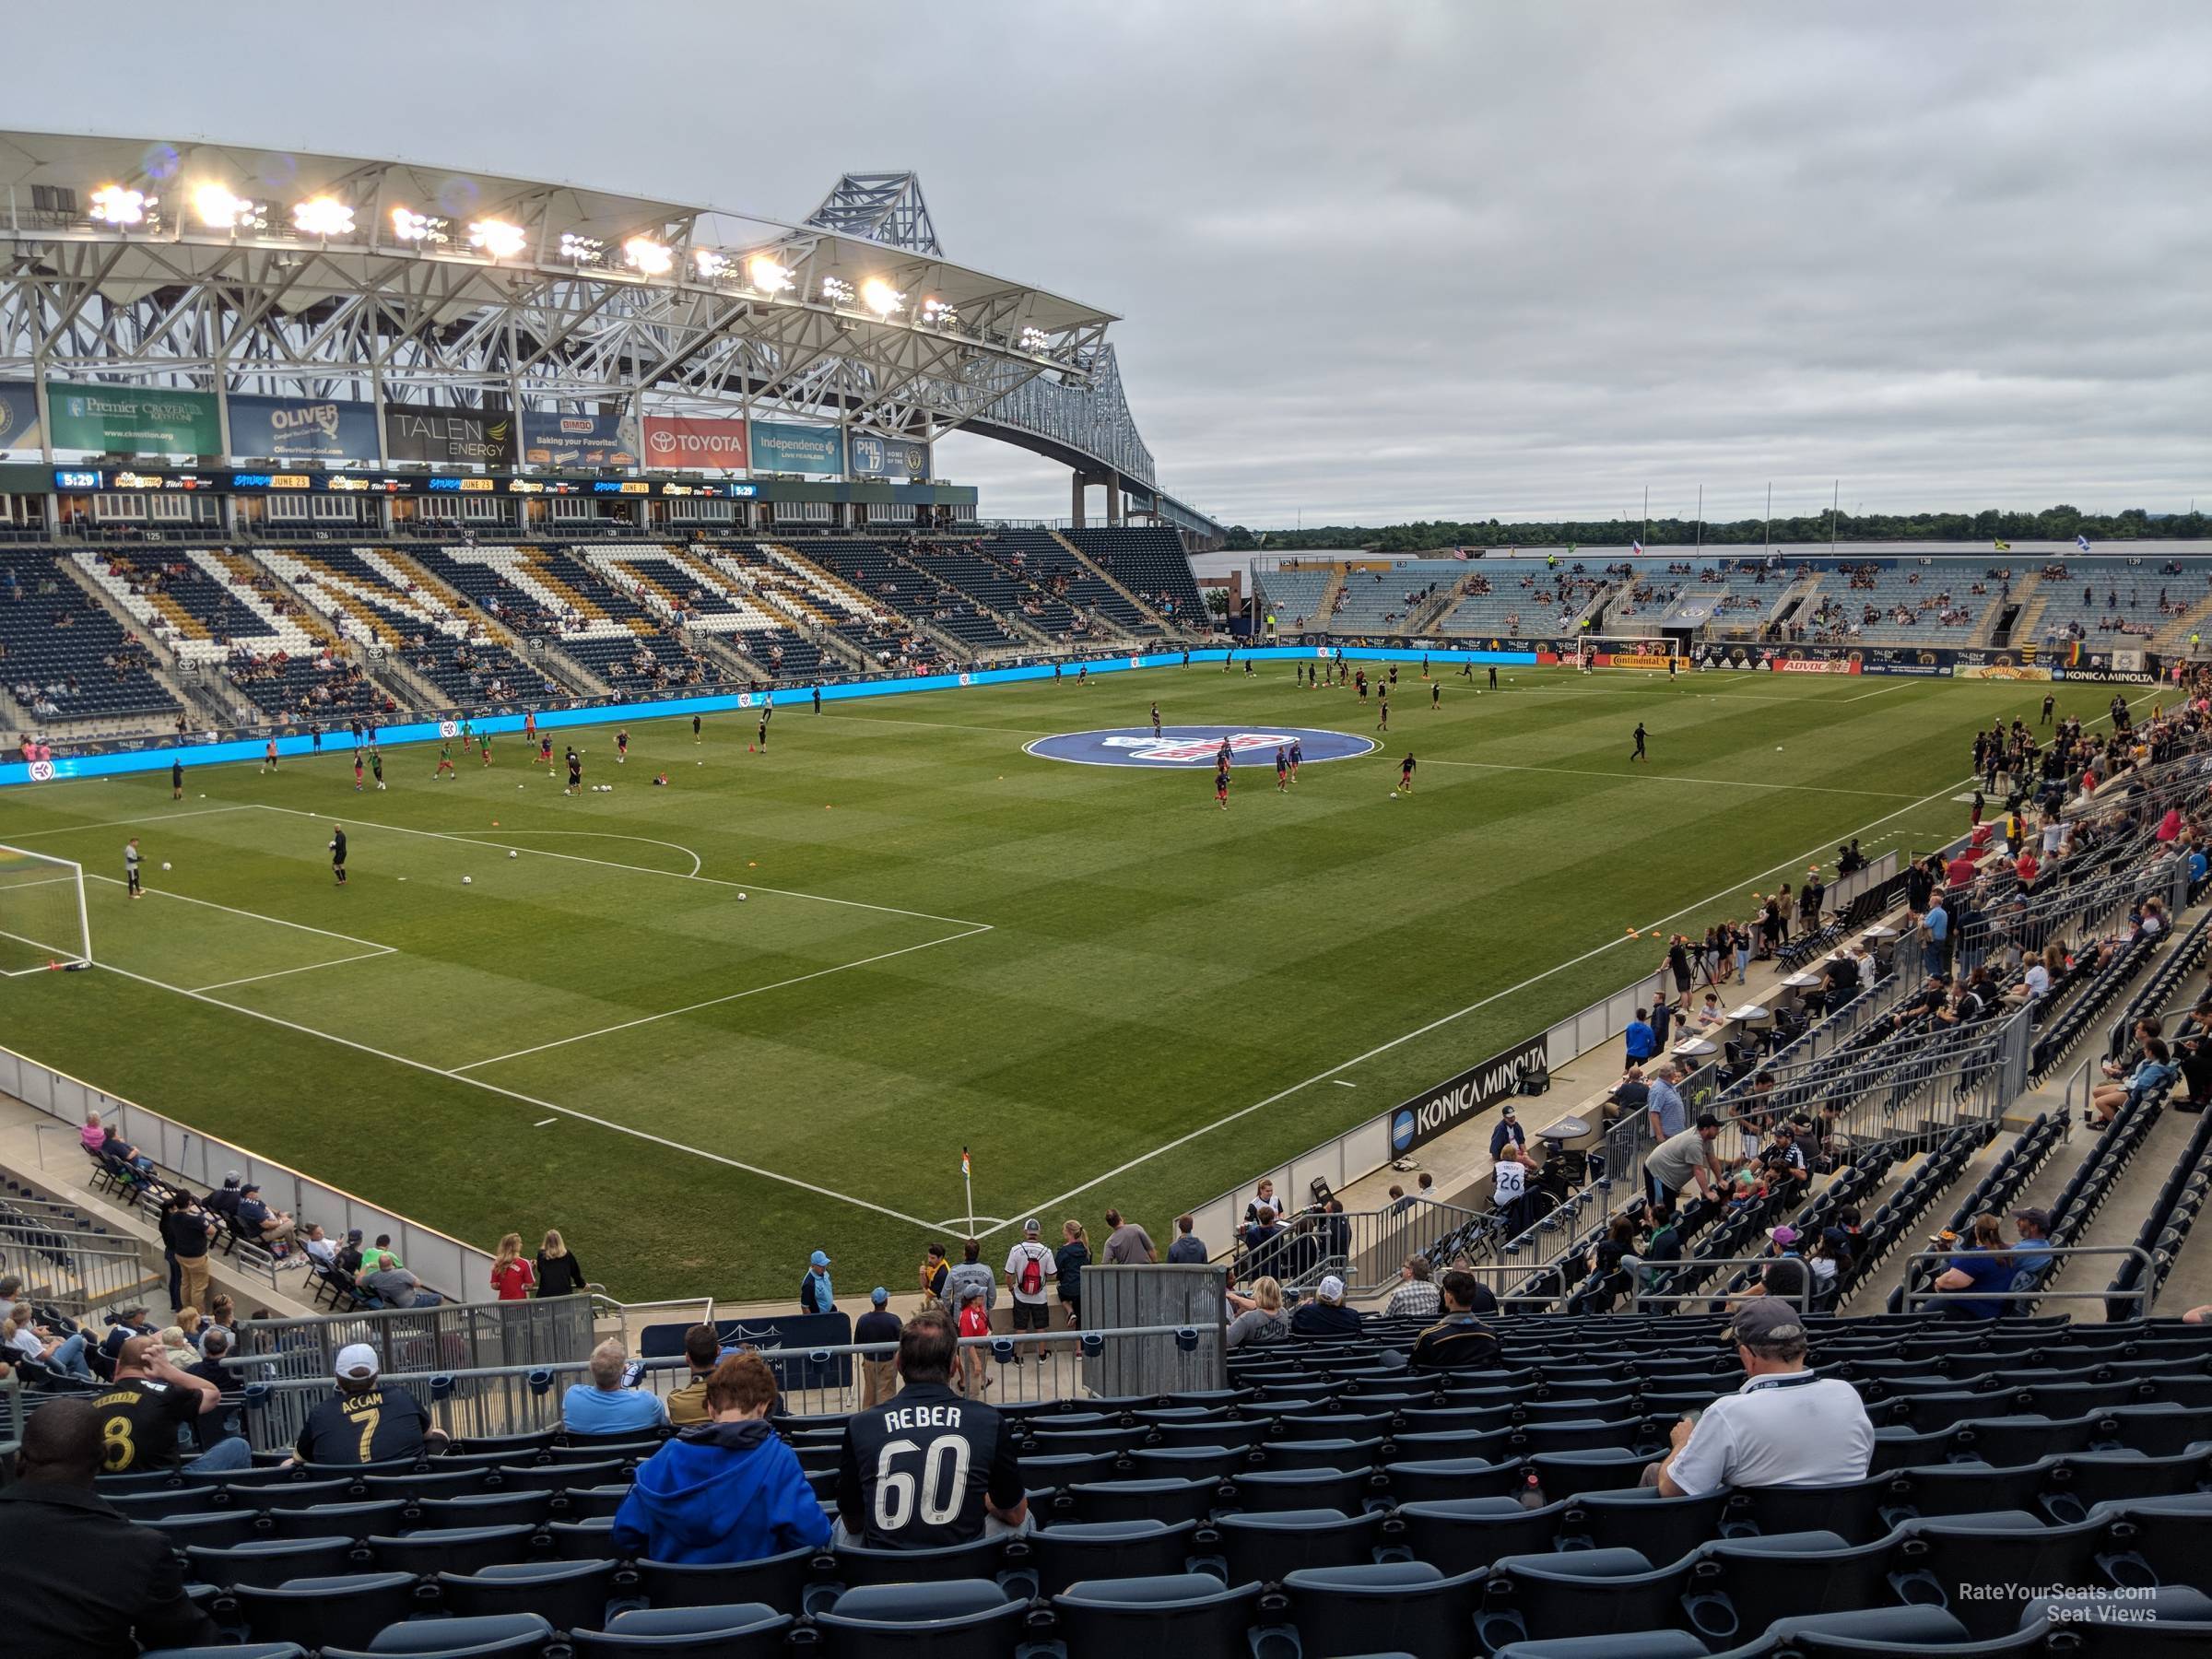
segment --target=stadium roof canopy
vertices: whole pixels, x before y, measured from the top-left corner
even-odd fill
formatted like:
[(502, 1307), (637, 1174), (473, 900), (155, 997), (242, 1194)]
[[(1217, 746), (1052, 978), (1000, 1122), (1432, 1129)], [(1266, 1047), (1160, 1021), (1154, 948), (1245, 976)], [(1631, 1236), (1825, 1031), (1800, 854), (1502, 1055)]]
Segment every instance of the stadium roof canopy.
[(206, 143), (0, 132), (0, 375), (103, 376), (246, 392), (371, 395), (389, 404), (511, 399), (516, 406), (606, 406), (642, 399), (678, 414), (758, 406), (915, 439), (962, 428), (1022, 446), (1123, 488), (1194, 530), (1218, 526), (1163, 495), (1122, 390), (1105, 310), (946, 259), (912, 173), (847, 174), (806, 222), (793, 223), (583, 186), (425, 165)]

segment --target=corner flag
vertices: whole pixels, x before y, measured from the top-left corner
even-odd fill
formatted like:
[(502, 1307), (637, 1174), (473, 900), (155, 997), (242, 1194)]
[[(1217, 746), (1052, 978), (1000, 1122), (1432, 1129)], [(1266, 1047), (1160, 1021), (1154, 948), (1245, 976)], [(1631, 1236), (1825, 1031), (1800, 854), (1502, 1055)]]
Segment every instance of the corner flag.
[(2011, 550), (2009, 542), (2002, 538), (1996, 538), (1994, 542), (1994, 550), (2000, 552), (2004, 552)]
[(961, 1171), (964, 1177), (971, 1176), (971, 1163), (969, 1149), (963, 1147), (961, 1157)]

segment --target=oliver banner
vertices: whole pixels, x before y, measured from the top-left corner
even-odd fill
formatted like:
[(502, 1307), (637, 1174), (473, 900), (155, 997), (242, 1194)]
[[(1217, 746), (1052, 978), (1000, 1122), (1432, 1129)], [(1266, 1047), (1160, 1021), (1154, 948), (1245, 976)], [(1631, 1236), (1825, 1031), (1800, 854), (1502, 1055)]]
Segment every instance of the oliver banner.
[(504, 410), (448, 408), (432, 406), (393, 406), (385, 410), (386, 452), (390, 461), (511, 465), (516, 455), (513, 418)]
[(1390, 1148), (1394, 1159), (1453, 1129), (1467, 1117), (1514, 1096), (1524, 1072), (1544, 1068), (1547, 1059), (1547, 1035), (1539, 1033), (1406, 1101), (1390, 1115)]
[(217, 401), (212, 394), (187, 390), (81, 384), (54, 382), (47, 385), (53, 444), (56, 449), (144, 454), (215, 455), (222, 453)]
[(834, 475), (843, 468), (842, 440), (838, 429), (809, 427), (792, 423), (755, 420), (750, 423), (751, 466), (757, 471)]
[(233, 394), (229, 400), (231, 455), (276, 459), (312, 458), (377, 462), (380, 458), (374, 406), (365, 401)]
[(886, 437), (866, 433), (853, 433), (848, 441), (848, 476), (856, 478), (924, 479), (930, 476), (931, 445), (918, 441)]
[(41, 447), (35, 386), (28, 382), (0, 382), (0, 452), (38, 450)]
[(639, 464), (639, 453), (619, 415), (524, 411), (523, 418), (524, 462), (531, 465), (632, 467)]
[(745, 469), (748, 464), (747, 422), (740, 417), (711, 418), (647, 415), (642, 421), (644, 465), (651, 469), (682, 471)]

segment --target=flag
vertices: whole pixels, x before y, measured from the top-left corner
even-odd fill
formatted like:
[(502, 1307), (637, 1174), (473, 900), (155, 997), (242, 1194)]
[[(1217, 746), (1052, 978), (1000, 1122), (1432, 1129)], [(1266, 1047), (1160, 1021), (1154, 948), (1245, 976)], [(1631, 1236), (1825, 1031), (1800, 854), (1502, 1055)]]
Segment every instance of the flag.
[(1640, 541), (1631, 541), (1631, 554), (1641, 556), (1643, 550)]
[(2000, 552), (2007, 552), (2011, 550), (2010, 543), (2002, 538), (1996, 538), (1994, 542), (1994, 550)]
[(963, 1147), (961, 1157), (961, 1171), (964, 1178), (970, 1177), (971, 1173), (971, 1166), (969, 1149)]
[(2086, 553), (2090, 551), (2090, 543), (2085, 535), (2077, 534), (2076, 540), (2077, 549)]

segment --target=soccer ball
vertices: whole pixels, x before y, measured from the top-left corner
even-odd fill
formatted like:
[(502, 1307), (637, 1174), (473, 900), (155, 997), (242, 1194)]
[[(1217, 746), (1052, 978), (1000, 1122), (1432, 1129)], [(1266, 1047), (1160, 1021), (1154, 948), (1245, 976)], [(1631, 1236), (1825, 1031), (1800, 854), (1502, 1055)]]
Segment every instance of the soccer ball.
[(508, 855), (511, 860), (518, 858), (519, 854), (517, 851), (510, 849)]
[(169, 872), (171, 868), (171, 863), (164, 861), (160, 866), (163, 872)]
[(748, 895), (742, 891), (737, 896), (737, 901), (742, 902), (747, 900)]
[(386, 790), (388, 786), (385, 782), (380, 781), (376, 786), (378, 791), (382, 792)]
[(473, 885), (473, 877), (465, 875), (461, 879), (462, 885)]
[(517, 786), (518, 790), (524, 790), (527, 785), (518, 782)]

